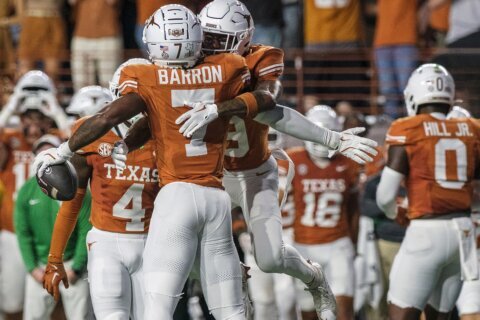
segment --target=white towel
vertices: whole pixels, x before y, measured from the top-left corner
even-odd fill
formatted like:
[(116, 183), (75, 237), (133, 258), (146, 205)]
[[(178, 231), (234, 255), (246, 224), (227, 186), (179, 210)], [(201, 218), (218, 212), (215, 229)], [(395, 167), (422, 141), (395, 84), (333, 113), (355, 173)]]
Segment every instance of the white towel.
[(462, 280), (467, 281), (477, 280), (479, 278), (478, 265), (477, 255), (476, 250), (476, 245), (475, 228), (472, 219), (467, 217), (459, 218), (451, 219), (457, 232), (460, 248), (461, 269), (462, 275)]

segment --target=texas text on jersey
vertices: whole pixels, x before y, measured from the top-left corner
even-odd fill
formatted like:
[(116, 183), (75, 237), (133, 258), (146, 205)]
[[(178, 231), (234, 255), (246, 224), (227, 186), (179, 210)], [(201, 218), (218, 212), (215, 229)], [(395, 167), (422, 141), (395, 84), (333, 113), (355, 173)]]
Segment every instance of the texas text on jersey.
[[(228, 143), (225, 158), (225, 168), (232, 171), (245, 170), (256, 168), (267, 160), (270, 156), (270, 152), (268, 149), (268, 126), (254, 121), (252, 117), (242, 119), (238, 117), (233, 117), (230, 123), (230, 128), (228, 136)], [(255, 45), (250, 47), (245, 58), (248, 67), (252, 76), (252, 84), (251, 89), (254, 89), (256, 84), (260, 81), (275, 81), (282, 75), (284, 67), (283, 58), (283, 51), (277, 48), (261, 45)]]
[[(185, 102), (218, 102), (230, 99), (240, 93), (248, 82), (250, 75), (244, 60), (241, 56), (230, 54), (219, 54), (206, 57), (202, 63), (191, 69), (180, 69), (164, 68), (153, 65), (133, 65), (125, 67), (121, 73), (119, 91), (122, 96), (132, 92), (140, 94), (147, 103), (151, 131), (154, 139), (160, 178), (162, 186), (175, 181), (190, 182), (201, 185), (221, 188), (221, 180), (223, 173), (223, 160), (225, 135), (218, 132), (226, 132), (227, 120), (218, 119), (194, 134), (192, 138), (188, 139), (178, 132), (178, 126), (174, 121), (187, 110)], [(166, 82), (170, 85), (160, 85)], [(185, 148), (179, 148), (182, 144)]]
[[(144, 233), (148, 232), (154, 201), (159, 189), (158, 171), (155, 165), (155, 155), (153, 147), (153, 142), (149, 141), (144, 147), (129, 154), (127, 158), (125, 170), (117, 169), (110, 156), (114, 143), (120, 138), (110, 130), (106, 135), (78, 151), (78, 153), (86, 157), (87, 162), (93, 169), (90, 183), (92, 194), (91, 222), (94, 227), (104, 231), (120, 233)], [(73, 127), (74, 132), (85, 119), (80, 119)]]
[(476, 167), (479, 162), (480, 154), (480, 127), (476, 119), (439, 120), (429, 114), (422, 114), (414, 117), (410, 117), (398, 120), (393, 123), (386, 137), (386, 143), (391, 146), (405, 146), (409, 161), (409, 177), (406, 182), (409, 202), (408, 217), (414, 219), (433, 214), (439, 215), (454, 212), (469, 212), (472, 199), (472, 182)]

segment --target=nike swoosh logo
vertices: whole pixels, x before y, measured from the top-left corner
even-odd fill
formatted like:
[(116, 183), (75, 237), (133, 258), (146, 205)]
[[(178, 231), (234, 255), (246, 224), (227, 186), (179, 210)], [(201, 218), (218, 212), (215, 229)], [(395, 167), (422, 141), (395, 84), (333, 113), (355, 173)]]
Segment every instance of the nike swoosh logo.
[(269, 172), (271, 170), (267, 170), (267, 171), (262, 172), (258, 172), (257, 171), (256, 176), (261, 176)]
[(32, 205), (32, 206), (37, 204), (41, 202), (40, 201), (39, 199), (30, 199), (28, 203), (30, 204), (28, 205)]

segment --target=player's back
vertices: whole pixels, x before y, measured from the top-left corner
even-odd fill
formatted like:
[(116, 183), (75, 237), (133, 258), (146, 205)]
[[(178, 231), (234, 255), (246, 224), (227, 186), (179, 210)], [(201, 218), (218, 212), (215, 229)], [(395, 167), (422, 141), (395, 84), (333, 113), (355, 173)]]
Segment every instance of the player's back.
[(4, 183), (5, 189), (2, 205), (0, 211), (0, 216), (2, 229), (13, 231), (13, 213), (16, 196), (18, 191), (29, 177), (33, 175), (33, 171), (31, 167), (33, 160), (32, 146), (26, 141), (22, 132), (14, 129), (5, 129), (1, 135), (0, 139), (5, 146), (8, 154), (7, 160), (5, 166), (0, 172), (0, 180)]
[(469, 212), (472, 199), (472, 183), (477, 165), (480, 159), (480, 128), (476, 120), (468, 119), (445, 120), (435, 117), (430, 114), (423, 114), (398, 120), (393, 123), (387, 135), (386, 143), (391, 146), (404, 146), (408, 155), (409, 171), (406, 179), (409, 204), (408, 215), (410, 219), (419, 218), (423, 216), (438, 215), (461, 212)]
[(177, 69), (160, 67), (153, 65), (136, 65), (124, 67), (120, 80), (120, 93), (124, 95), (133, 92), (138, 93), (147, 103), (150, 126), (155, 143), (157, 161), (162, 185), (177, 181), (190, 182), (206, 186), (221, 187), (224, 147), (229, 121), (218, 119), (204, 128), (195, 133), (191, 139), (185, 138), (179, 131), (179, 125), (175, 124), (175, 120), (190, 108), (184, 104), (198, 102), (219, 102), (232, 99), (243, 91), (245, 87), (245, 83), (249, 81), (250, 74), (243, 58), (233, 54), (220, 54), (207, 57), (196, 66), (190, 69)]
[(359, 167), (352, 161), (342, 156), (333, 157), (327, 167), (321, 168), (313, 162), (304, 148), (296, 148), (287, 152), (295, 164), (295, 176), (292, 183), (295, 212), (294, 230), (295, 242), (306, 244), (321, 244), (333, 241), (349, 235), (349, 221), (347, 204), (350, 196), (355, 189), (358, 181)]
[[(233, 117), (230, 123), (231, 127), (229, 131), (227, 149), (225, 159), (225, 168), (232, 171), (245, 170), (256, 168), (267, 160), (270, 155), (268, 148), (268, 126), (255, 121), (250, 117), (243, 119), (237, 117)], [(274, 47), (259, 45), (254, 45), (250, 47), (245, 56), (245, 60), (252, 76), (250, 89), (253, 90), (259, 81), (275, 81), (282, 75), (284, 67), (283, 59), (284, 55), (282, 50)]]
[[(149, 141), (145, 146), (128, 154), (125, 169), (117, 169), (111, 157), (114, 143), (121, 138), (110, 131), (102, 137), (77, 152), (86, 157), (87, 162), (92, 168), (90, 183), (92, 197), (91, 222), (95, 228), (109, 232), (124, 233), (147, 233), (153, 210), (153, 203), (159, 190), (158, 179), (158, 171), (155, 164), (155, 155), (153, 141)], [(78, 127), (82, 120), (75, 125), (74, 131)]]

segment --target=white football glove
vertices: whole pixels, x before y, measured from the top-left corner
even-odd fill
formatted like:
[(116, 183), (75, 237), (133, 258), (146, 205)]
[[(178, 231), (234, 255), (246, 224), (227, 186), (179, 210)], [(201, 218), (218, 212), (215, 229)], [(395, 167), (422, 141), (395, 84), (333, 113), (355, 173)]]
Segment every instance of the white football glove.
[(115, 142), (113, 150), (111, 156), (116, 167), (118, 169), (124, 170), (126, 167), (126, 161), (128, 152), (128, 148), (124, 141), (120, 139), (120, 141)]
[(57, 164), (61, 164), (68, 160), (73, 156), (74, 152), (71, 151), (68, 145), (68, 141), (63, 143), (57, 148), (51, 148), (43, 151), (38, 154), (35, 158), (33, 166), (37, 169), (37, 176), (41, 178), (47, 167)]
[(347, 157), (360, 164), (373, 161), (372, 157), (376, 156), (378, 152), (375, 148), (378, 144), (373, 140), (357, 136), (360, 133), (364, 132), (366, 129), (362, 127), (355, 127), (357, 128), (352, 128), (339, 133), (333, 132), (331, 140), (333, 145), (328, 145), (333, 149), (329, 153), (329, 157), (331, 157), (337, 152), (338, 152)]
[(207, 125), (213, 121), (218, 118), (218, 109), (216, 104), (212, 103), (207, 103), (198, 102), (194, 103), (187, 103), (185, 104), (193, 109), (186, 112), (177, 118), (175, 122), (177, 125), (183, 123), (183, 124), (179, 130), (179, 132), (188, 138), (191, 138), (194, 133), (198, 130)]

